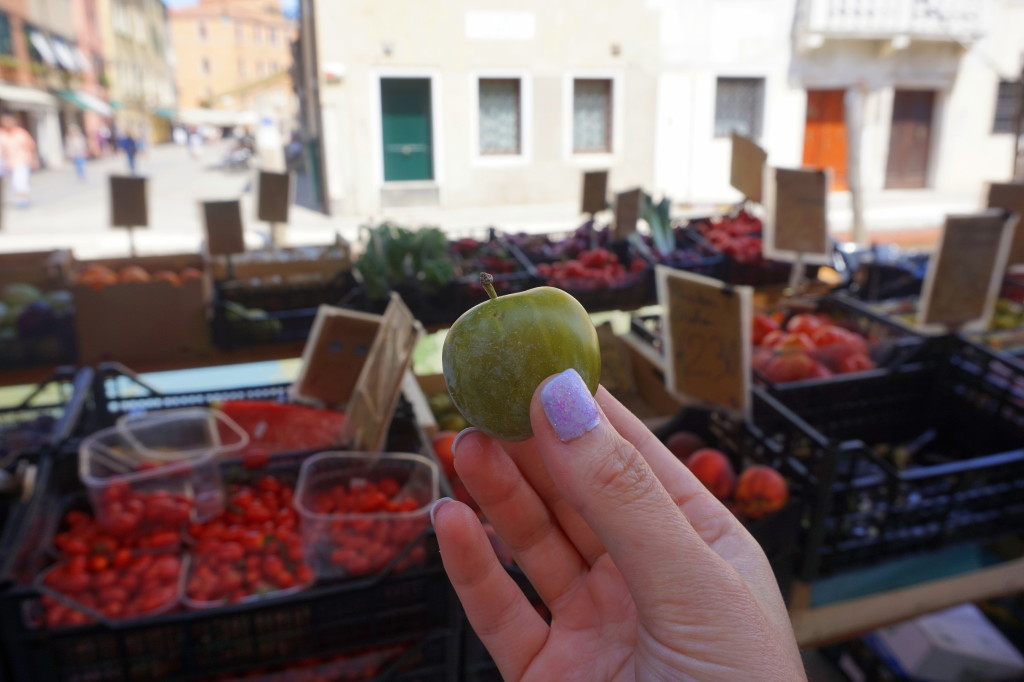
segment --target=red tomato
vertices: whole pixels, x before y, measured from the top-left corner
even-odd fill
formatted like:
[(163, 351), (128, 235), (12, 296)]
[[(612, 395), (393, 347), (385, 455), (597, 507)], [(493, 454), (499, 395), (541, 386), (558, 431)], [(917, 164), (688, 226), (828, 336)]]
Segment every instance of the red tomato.
[(875, 363), (866, 355), (861, 353), (856, 353), (843, 358), (839, 363), (837, 369), (838, 373), (851, 373), (869, 370), (876, 367)]
[(766, 365), (763, 371), (764, 377), (773, 383), (784, 383), (812, 378), (816, 370), (818, 363), (805, 353), (797, 351), (776, 354)]
[(87, 563), (89, 571), (94, 573), (98, 573), (107, 569), (110, 563), (107, 557), (102, 555), (93, 555), (88, 558), (88, 563)]
[(863, 353), (868, 348), (865, 339), (860, 335), (838, 326), (830, 325), (824, 325), (815, 330), (810, 337), (817, 347), (846, 346), (852, 349), (856, 349)]
[(779, 330), (779, 324), (770, 316), (758, 313), (754, 315), (753, 324), (752, 341), (755, 346), (761, 346), (766, 336), (772, 332)]
[(773, 346), (776, 351), (813, 351), (816, 347), (814, 343), (807, 334), (800, 332), (788, 333), (777, 343)]
[(801, 313), (791, 317), (785, 326), (786, 331), (793, 333), (802, 333), (810, 335), (816, 329), (822, 325), (822, 321), (817, 316), (807, 313)]
[(761, 340), (761, 345), (766, 348), (774, 348), (786, 335), (786, 333), (780, 330), (775, 330), (767, 333)]

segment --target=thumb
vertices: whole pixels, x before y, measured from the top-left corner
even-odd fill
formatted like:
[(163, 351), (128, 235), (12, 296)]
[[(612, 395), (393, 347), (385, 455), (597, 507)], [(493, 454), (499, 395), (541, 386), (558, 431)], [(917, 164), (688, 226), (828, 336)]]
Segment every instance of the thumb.
[(546, 379), (535, 392), (531, 406), (531, 418), (537, 451), (542, 458), (556, 487), (598, 536), (625, 580), (641, 613), (654, 613), (674, 601), (681, 577), (688, 566), (717, 564), (721, 561), (700, 538), (648, 464), (644, 454), (622, 437), (603, 412), (578, 373), (570, 369)]

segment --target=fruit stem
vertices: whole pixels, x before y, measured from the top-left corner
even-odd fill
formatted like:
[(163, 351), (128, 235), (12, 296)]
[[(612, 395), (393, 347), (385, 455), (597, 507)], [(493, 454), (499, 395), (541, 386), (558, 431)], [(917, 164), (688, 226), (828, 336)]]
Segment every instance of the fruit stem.
[(494, 277), (490, 274), (485, 272), (481, 272), (479, 278), (482, 286), (488, 295), (489, 299), (493, 300), (497, 298), (497, 295), (493, 286)]

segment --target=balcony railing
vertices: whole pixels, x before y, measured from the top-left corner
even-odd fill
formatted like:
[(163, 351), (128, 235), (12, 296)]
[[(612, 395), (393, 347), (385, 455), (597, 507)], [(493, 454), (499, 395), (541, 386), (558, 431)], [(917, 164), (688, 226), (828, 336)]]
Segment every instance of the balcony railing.
[(990, 0), (800, 0), (800, 32), (809, 38), (898, 39), (971, 41), (983, 34), (985, 16)]

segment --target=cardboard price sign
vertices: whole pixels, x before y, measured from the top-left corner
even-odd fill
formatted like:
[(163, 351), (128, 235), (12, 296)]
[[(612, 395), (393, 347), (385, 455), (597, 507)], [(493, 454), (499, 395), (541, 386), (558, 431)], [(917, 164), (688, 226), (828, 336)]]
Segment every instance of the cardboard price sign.
[(264, 171), (259, 171), (257, 185), (257, 220), (273, 223), (287, 223), (289, 208), (291, 201), (291, 175), (287, 173), (279, 173)]
[(827, 172), (819, 170), (774, 169), (775, 189), (771, 224), (772, 250), (803, 254), (828, 254), (828, 244), (826, 199), (828, 183)]
[(730, 288), (721, 281), (658, 265), (656, 269), (658, 299), (663, 308), (663, 323), (666, 385), (671, 392), (726, 408), (745, 417), (750, 414), (752, 289), (744, 286)]
[(1011, 244), (1007, 261), (1007, 265), (1024, 264), (1024, 227), (1020, 221), (1024, 219), (1024, 183), (990, 183), (988, 198), (988, 207), (1008, 210), (1018, 214), (1018, 221)]
[(957, 330), (968, 325), (981, 328), (987, 327), (1003, 276), (1016, 218), (1003, 209), (991, 209), (975, 215), (948, 216), (937, 252), (931, 259), (923, 286), (922, 297), (919, 313), (919, 325), (942, 325), (951, 330)]
[(203, 202), (203, 210), (208, 252), (211, 255), (228, 255), (245, 252), (245, 247), (240, 202), (236, 200), (225, 201)]
[(112, 227), (135, 228), (148, 226), (147, 178), (128, 176), (113, 176), (109, 177), (110, 203), (110, 223)]
[(346, 419), (342, 429), (341, 442), (352, 449), (373, 452), (382, 451), (401, 389), (403, 378), (412, 361), (412, 355), (423, 329), (397, 293), (392, 293), (390, 302), (384, 313), (380, 328), (374, 340), (346, 408)]
[(581, 213), (593, 214), (607, 209), (607, 193), (608, 171), (591, 171), (584, 173), (581, 206)]
[(624, 239), (636, 232), (636, 228), (640, 215), (640, 205), (642, 192), (640, 188), (620, 193), (616, 197), (614, 227), (613, 233), (616, 239)]
[(747, 200), (758, 203), (762, 203), (763, 175), (767, 159), (767, 152), (751, 140), (733, 132), (732, 137), (732, 148), (730, 182), (733, 187), (743, 193)]

